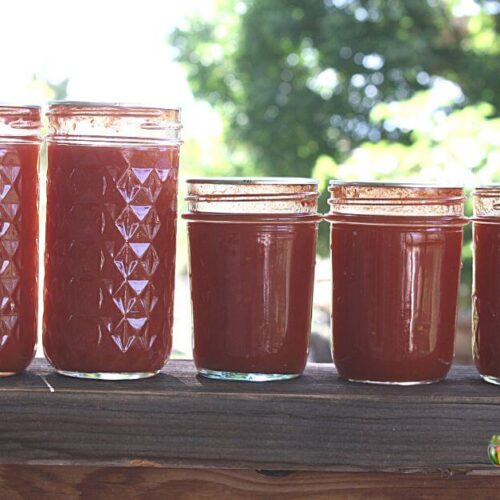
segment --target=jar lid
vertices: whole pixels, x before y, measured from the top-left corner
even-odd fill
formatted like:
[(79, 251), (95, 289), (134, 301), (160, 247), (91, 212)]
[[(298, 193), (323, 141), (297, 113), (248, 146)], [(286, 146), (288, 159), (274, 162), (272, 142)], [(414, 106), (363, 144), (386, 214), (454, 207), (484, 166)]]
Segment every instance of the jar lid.
[(492, 194), (496, 192), (500, 191), (500, 183), (493, 183), (489, 184), (484, 184), (476, 186), (473, 192), (473, 194), (484, 195)]
[(192, 178), (185, 181), (189, 184), (210, 184), (233, 185), (269, 185), (273, 186), (292, 185), (307, 185), (318, 186), (318, 181), (310, 178), (282, 177), (206, 177), (204, 178)]
[(41, 130), (41, 107), (33, 105), (22, 105), (0, 104), (0, 138), (16, 139), (20, 140), (39, 141)]
[(180, 145), (181, 113), (179, 107), (158, 107), (136, 104), (72, 101), (51, 101), (47, 114), (49, 121), (49, 141), (78, 143), (93, 142), (144, 144), (161, 142)]
[(288, 214), (317, 214), (318, 181), (307, 178), (277, 177), (213, 177), (211, 178), (193, 178), (187, 180), (188, 191), (186, 199), (190, 213), (221, 213), (246, 214), (250, 213), (269, 214), (275, 213)]
[(339, 181), (335, 180), (329, 182), (330, 200), (330, 216), (337, 214), (366, 215), (376, 215), (418, 217), (463, 217), (465, 196), (463, 187), (454, 185), (444, 185), (421, 183), (395, 182), (361, 182)]
[(463, 186), (459, 184), (448, 184), (426, 183), (399, 181), (357, 181), (335, 180), (329, 180), (329, 186), (338, 185), (361, 186), (361, 187), (368, 186), (394, 188), (392, 187), (422, 188), (429, 188), (433, 189), (438, 188), (443, 188), (447, 189), (454, 188), (463, 188)]
[(124, 116), (160, 116), (166, 113), (171, 114), (174, 121), (179, 121), (181, 108), (177, 106), (171, 107), (146, 105), (142, 104), (132, 103), (100, 102), (56, 100), (49, 102), (49, 106), (48, 115), (54, 114), (85, 115), (89, 115), (116, 114)]
[(500, 217), (500, 183), (494, 183), (490, 184), (486, 184), (477, 186), (472, 193), (473, 197), (474, 220), (477, 221), (491, 219), (491, 222), (497, 222)]
[(0, 103), (0, 115), (4, 116), (9, 115), (31, 115), (40, 116), (41, 107), (36, 105), (15, 105), (4, 103)]

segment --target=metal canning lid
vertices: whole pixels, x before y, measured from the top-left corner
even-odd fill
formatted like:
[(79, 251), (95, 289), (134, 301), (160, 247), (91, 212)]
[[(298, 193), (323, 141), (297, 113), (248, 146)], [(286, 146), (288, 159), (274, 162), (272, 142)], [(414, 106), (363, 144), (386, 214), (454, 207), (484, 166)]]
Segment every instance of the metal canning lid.
[(307, 178), (283, 177), (207, 177), (205, 178), (191, 178), (186, 181), (189, 184), (201, 184), (246, 185), (311, 185), (318, 186), (318, 180)]
[(434, 189), (432, 188), (447, 189), (463, 189), (463, 186), (459, 184), (444, 184), (426, 183), (408, 182), (386, 181), (353, 181), (333, 180), (329, 180), (329, 186), (346, 186), (344, 185), (352, 186), (367, 187), (406, 188), (427, 188)]
[(104, 114), (110, 112), (114, 112), (129, 115), (148, 115), (157, 116), (167, 112), (180, 115), (181, 108), (177, 106), (156, 106), (137, 103), (98, 102), (84, 101), (76, 101), (56, 100), (49, 102), (49, 107), (48, 114), (69, 113), (76, 115), (97, 114)]
[(329, 217), (333, 217), (337, 214), (350, 215), (364, 215), (422, 217), (448, 217), (463, 218), (465, 197), (463, 186), (425, 183), (393, 182), (365, 182), (331, 181), (329, 184), (330, 198), (328, 202), (331, 207)]
[(492, 191), (495, 192), (496, 190), (500, 191), (500, 183), (495, 184), (495, 183), (491, 184), (487, 184), (476, 186), (473, 192), (473, 194), (484, 195), (482, 194), (487, 194)]
[(49, 119), (49, 142), (53, 141), (77, 143), (102, 142), (112, 143), (149, 144), (166, 143), (174, 145), (180, 145), (181, 116), (180, 108), (176, 107), (171, 108), (142, 105), (115, 103), (72, 101), (54, 101), (49, 104), (47, 115)]
[(500, 183), (498, 184), (490, 184), (480, 185), (476, 187), (472, 194), (473, 198), (474, 220), (477, 222), (486, 219), (491, 219), (498, 223), (500, 218)]
[(21, 115), (40, 114), (41, 110), (41, 106), (31, 105), (15, 105), (4, 103), (0, 103), (0, 113), (2, 116), (11, 115)]
[(188, 191), (186, 199), (190, 213), (200, 213), (267, 214), (317, 214), (318, 181), (307, 178), (273, 177), (215, 177), (213, 178), (200, 178), (187, 180)]
[(193, 178), (187, 180), (188, 191), (187, 202), (193, 197), (200, 198), (210, 197), (219, 199), (224, 198), (245, 198), (255, 196), (277, 196), (286, 197), (309, 194), (315, 196), (319, 196), (318, 189), (318, 183), (315, 179), (302, 178), (280, 177), (215, 177), (211, 178)]
[(39, 106), (29, 105), (0, 104), (0, 136), (5, 140), (9, 140), (9, 138), (16, 138), (22, 141), (39, 141), (41, 130), (41, 109)]

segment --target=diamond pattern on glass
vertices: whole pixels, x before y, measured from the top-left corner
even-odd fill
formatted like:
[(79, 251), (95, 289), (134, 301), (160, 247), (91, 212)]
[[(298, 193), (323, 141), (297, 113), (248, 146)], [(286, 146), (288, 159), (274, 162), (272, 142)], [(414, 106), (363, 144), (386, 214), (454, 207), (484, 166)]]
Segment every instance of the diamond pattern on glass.
[(175, 148), (105, 146), (97, 148), (77, 145), (65, 146), (49, 145), (48, 197), (47, 242), (45, 256), (46, 268), (45, 283), (44, 346), (58, 368), (75, 367), (84, 371), (148, 371), (149, 366), (160, 366), (171, 345), (172, 300), (174, 269), (176, 213), (176, 192), (178, 153)]
[(21, 169), (19, 155), (14, 152), (8, 152), (0, 150), (0, 348), (12, 337), (19, 337), (20, 294), (19, 287), (20, 283), (21, 257), (19, 250), (20, 238), (18, 227), (21, 223), (20, 200)]
[[(120, 177), (116, 176), (115, 170), (109, 172), (110, 176), (117, 177), (115, 188), (120, 194), (124, 204), (105, 205), (104, 210), (110, 216), (123, 240), (121, 246), (115, 241), (106, 242), (105, 257), (118, 272), (122, 280), (102, 280), (101, 292), (108, 295), (114, 305), (116, 314), (102, 322), (99, 328), (100, 335), (110, 335), (114, 343), (121, 352), (125, 353), (137, 342), (145, 349), (150, 349), (158, 336), (150, 334), (149, 316), (159, 302), (159, 298), (151, 279), (160, 265), (159, 255), (154, 247), (153, 241), (161, 228), (161, 220), (154, 205), (166, 183), (169, 169), (131, 166)], [(108, 189), (114, 188), (109, 184)]]

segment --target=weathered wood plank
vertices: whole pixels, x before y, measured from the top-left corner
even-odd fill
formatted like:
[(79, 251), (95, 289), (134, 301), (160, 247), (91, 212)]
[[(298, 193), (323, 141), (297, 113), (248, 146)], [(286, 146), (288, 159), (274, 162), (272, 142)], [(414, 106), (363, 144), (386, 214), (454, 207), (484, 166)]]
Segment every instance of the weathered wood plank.
[(128, 382), (111, 382), (74, 380), (54, 374), (44, 362), (38, 360), (27, 374), (0, 381), (0, 464), (54, 464), (105, 466), (130, 466), (142, 461), (165, 467), (211, 467), (292, 470), (341, 470), (359, 467), (374, 471), (380, 470), (420, 468), (432, 471), (447, 467), (468, 469), (489, 468), (486, 450), (491, 434), (500, 433), (500, 390), (481, 381), (472, 367), (456, 367), (448, 380), (437, 385), (407, 388), (366, 386), (339, 381), (332, 366), (311, 365), (301, 380), (263, 384), (249, 384), (203, 380), (196, 377), (191, 362), (172, 361), (160, 376), (148, 380)]
[(388, 499), (415, 498), (497, 498), (500, 487), (500, 475), (482, 475), (457, 471), (430, 474), (372, 473), (295, 472), (272, 475), (255, 471), (147, 468), (143, 467), (107, 468), (60, 466), (0, 466), (0, 490), (2, 500), (20, 500), (35, 498), (39, 500), (69, 500), (88, 497), (94, 500), (106, 500), (110, 498), (124, 498), (156, 500), (175, 498), (203, 500), (246, 499), (324, 499), (347, 498), (351, 499), (380, 498)]
[(225, 394), (250, 395), (273, 398), (276, 394), (293, 397), (325, 398), (332, 400), (349, 399), (395, 401), (407, 400), (427, 402), (434, 401), (454, 403), (481, 402), (489, 404), (500, 404), (500, 388), (482, 381), (473, 366), (454, 366), (447, 379), (437, 384), (410, 387), (386, 386), (376, 386), (368, 384), (354, 384), (338, 379), (334, 366), (329, 364), (309, 364), (303, 377), (291, 381), (260, 383), (226, 382), (196, 377), (192, 361), (175, 360), (168, 363), (161, 374), (151, 379), (116, 382), (88, 380), (78, 380), (57, 375), (43, 359), (36, 359), (27, 372), (19, 376), (0, 379), (0, 394), (4, 391), (49, 391), (48, 384), (58, 391), (81, 392), (109, 392), (127, 394), (165, 394), (173, 392), (214, 394), (221, 392)]
[(309, 364), (303, 377), (291, 381), (260, 383), (227, 382), (211, 380), (196, 376), (192, 362), (175, 360), (168, 363), (161, 374), (154, 378), (143, 380), (118, 382), (87, 380), (77, 380), (55, 374), (43, 359), (36, 359), (27, 372), (21, 375), (0, 380), (0, 393), (7, 391), (49, 391), (49, 386), (58, 391), (81, 392), (109, 392), (127, 394), (153, 394), (164, 395), (171, 392), (195, 393), (228, 394), (248, 395), (273, 398), (276, 394), (293, 397), (326, 398), (330, 400), (380, 400), (397, 402), (403, 400), (429, 402), (433, 400), (452, 403), (483, 402), (489, 404), (500, 404), (500, 389), (481, 380), (473, 366), (454, 366), (447, 379), (439, 383), (414, 387), (382, 386), (349, 383), (338, 379), (334, 366), (327, 364)]

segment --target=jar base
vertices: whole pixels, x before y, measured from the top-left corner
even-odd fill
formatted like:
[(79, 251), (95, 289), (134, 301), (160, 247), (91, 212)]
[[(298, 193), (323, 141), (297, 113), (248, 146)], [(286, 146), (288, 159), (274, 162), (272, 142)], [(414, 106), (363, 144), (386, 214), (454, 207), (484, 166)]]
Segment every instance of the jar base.
[(17, 374), (19, 372), (0, 372), (0, 378), (3, 378), (13, 376)]
[(301, 376), (301, 374), (275, 374), (253, 373), (235, 372), (211, 370), (203, 369), (199, 369), (198, 372), (203, 377), (211, 379), (233, 381), (260, 382), (280, 381), (293, 379)]
[(59, 374), (70, 377), (83, 379), (106, 380), (118, 381), (121, 380), (134, 380), (148, 378), (152, 377), (158, 374), (160, 370), (155, 371), (151, 372), (84, 372), (76, 371), (56, 370)]
[(415, 381), (386, 381), (366, 380), (362, 380), (346, 378), (345, 380), (356, 383), (362, 383), (375, 385), (398, 386), (409, 386), (426, 385), (435, 383), (439, 382), (443, 380), (443, 378), (432, 379)]
[(481, 378), (486, 382), (496, 385), (500, 385), (500, 377), (491, 376), (480, 374)]

